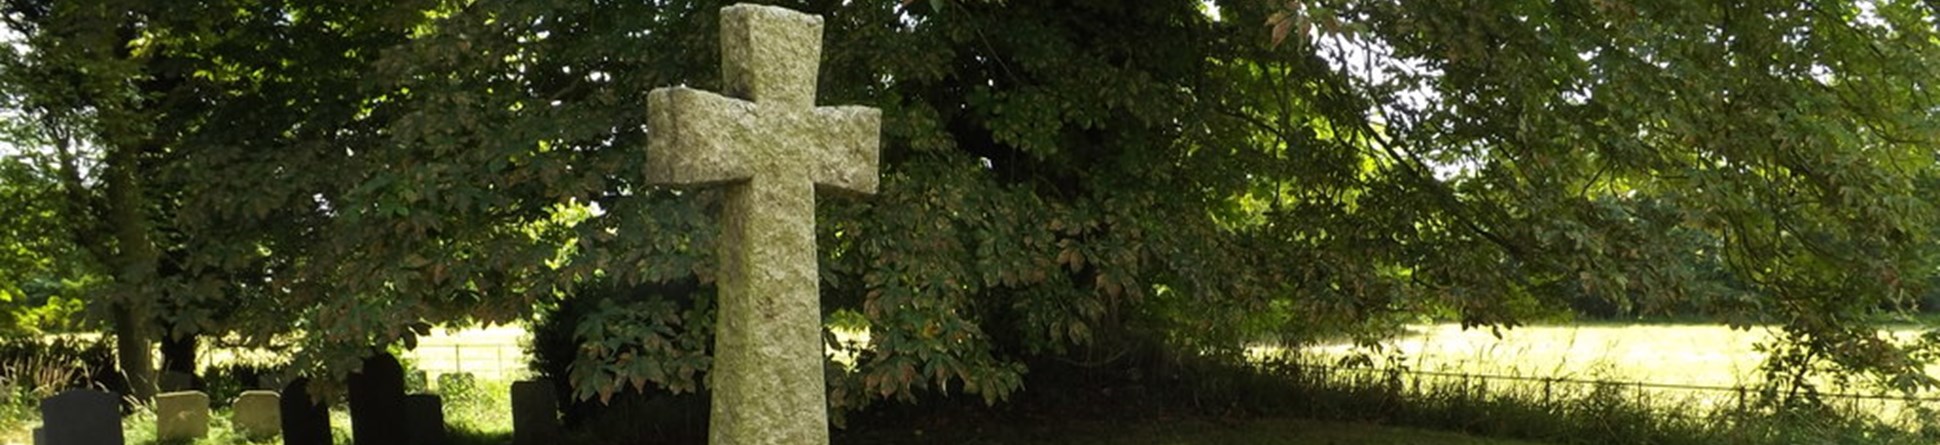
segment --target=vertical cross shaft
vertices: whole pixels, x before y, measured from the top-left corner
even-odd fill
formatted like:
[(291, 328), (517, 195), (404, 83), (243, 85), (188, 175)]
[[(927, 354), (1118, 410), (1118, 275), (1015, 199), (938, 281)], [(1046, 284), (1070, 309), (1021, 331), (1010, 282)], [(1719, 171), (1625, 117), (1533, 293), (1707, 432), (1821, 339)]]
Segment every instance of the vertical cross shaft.
[(714, 359), (708, 382), (714, 393), (709, 432), (711, 444), (827, 444), (828, 438), (814, 218), (816, 186), (866, 193), (875, 192), (880, 112), (865, 107), (813, 107), (815, 77), (820, 51), (821, 19), (780, 8), (736, 4), (722, 10), (722, 55), (728, 93), (740, 99), (684, 88), (660, 88), (649, 93), (648, 179), (655, 184), (724, 186), (726, 202), (717, 249), (719, 301)]

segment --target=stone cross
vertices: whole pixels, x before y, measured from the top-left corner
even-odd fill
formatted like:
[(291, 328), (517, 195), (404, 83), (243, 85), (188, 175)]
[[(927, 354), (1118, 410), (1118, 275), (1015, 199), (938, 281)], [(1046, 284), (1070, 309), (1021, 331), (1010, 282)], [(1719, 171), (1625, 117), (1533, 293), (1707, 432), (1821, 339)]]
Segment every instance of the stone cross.
[(870, 107), (814, 107), (822, 28), (822, 18), (775, 7), (739, 4), (722, 9), (720, 18), (723, 77), (727, 96), (686, 88), (658, 88), (648, 94), (650, 144), (646, 156), (648, 181), (657, 184), (691, 186), (725, 185), (723, 225), (717, 248), (719, 304), (714, 361), (708, 379), (713, 398), (709, 434), (711, 444), (828, 444), (826, 396), (814, 224), (816, 187), (873, 194), (877, 187), (880, 112)]

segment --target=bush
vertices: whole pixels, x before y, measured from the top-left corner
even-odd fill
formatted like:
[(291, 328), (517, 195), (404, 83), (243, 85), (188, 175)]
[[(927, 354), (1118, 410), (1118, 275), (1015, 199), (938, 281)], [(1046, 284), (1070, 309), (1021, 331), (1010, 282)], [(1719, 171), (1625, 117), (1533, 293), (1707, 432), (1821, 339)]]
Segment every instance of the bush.
[[(573, 443), (601, 444), (610, 443), (684, 443), (706, 440), (707, 392), (677, 393), (649, 384), (639, 389), (617, 392), (604, 404), (598, 399), (582, 400), (576, 397), (571, 381), (571, 366), (578, 357), (581, 340), (575, 337), (582, 323), (605, 319), (599, 316), (602, 309), (631, 304), (651, 297), (690, 306), (698, 294), (713, 292), (692, 278), (671, 283), (626, 287), (603, 284), (589, 284), (555, 306), (543, 309), (530, 329), (531, 338), (526, 347), (533, 374), (552, 382), (561, 398), (562, 415)], [(636, 343), (621, 347), (640, 347)]]
[(280, 390), (272, 385), (264, 385), (263, 378), (277, 375), (285, 365), (279, 364), (234, 362), (214, 365), (206, 369), (200, 377), (203, 391), (208, 395), (214, 408), (226, 408), (244, 391), (261, 389)]

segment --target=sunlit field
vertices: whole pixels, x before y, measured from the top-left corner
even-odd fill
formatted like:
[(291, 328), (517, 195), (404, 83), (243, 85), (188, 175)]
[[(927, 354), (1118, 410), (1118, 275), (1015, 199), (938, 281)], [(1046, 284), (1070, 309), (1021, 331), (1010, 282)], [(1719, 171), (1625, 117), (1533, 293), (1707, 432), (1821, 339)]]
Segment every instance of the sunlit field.
[[(1751, 382), (1763, 354), (1756, 351), (1755, 344), (1771, 337), (1763, 329), (1735, 330), (1720, 325), (1638, 325), (1525, 327), (1505, 330), (1467, 329), (1451, 324), (1412, 327), (1409, 335), (1383, 343), (1380, 349), (1366, 349), (1344, 344), (1310, 347), (1304, 351), (1335, 358), (1366, 352), (1380, 366), (1400, 365), (1412, 370), (1515, 376), (1642, 381), (1655, 383), (1718, 386), (1733, 386)], [(1281, 352), (1274, 348), (1256, 348), (1257, 355)]]
[[(1327, 344), (1295, 350), (1307, 362), (1346, 365), (1364, 358), (1363, 367), (1377, 370), (1400, 369), (1429, 375), (1411, 374), (1409, 378), (1445, 381), (1474, 376), (1470, 381), (1502, 391), (1531, 391), (1533, 387), (1549, 385), (1539, 391), (1580, 392), (1593, 384), (1567, 382), (1571, 380), (1628, 383), (1627, 390), (1672, 409), (1707, 409), (1740, 402), (1739, 388), (1756, 388), (1761, 377), (1757, 371), (1765, 355), (1756, 347), (1774, 336), (1767, 328), (1735, 329), (1720, 325), (1627, 325), (1537, 326), (1503, 330), (1465, 329), (1453, 324), (1411, 326), (1409, 334), (1371, 348), (1342, 344)], [(1906, 409), (1902, 401), (1834, 398), (1834, 403), (1846, 403), (1892, 420)], [(1863, 383), (1845, 387), (1827, 385), (1820, 390), (1830, 393), (1876, 396), (1888, 394), (1877, 387)], [(1262, 346), (1249, 349), (1256, 359), (1285, 356), (1290, 352), (1280, 347)], [(1913, 331), (1894, 331), (1894, 335), (1905, 337)]]

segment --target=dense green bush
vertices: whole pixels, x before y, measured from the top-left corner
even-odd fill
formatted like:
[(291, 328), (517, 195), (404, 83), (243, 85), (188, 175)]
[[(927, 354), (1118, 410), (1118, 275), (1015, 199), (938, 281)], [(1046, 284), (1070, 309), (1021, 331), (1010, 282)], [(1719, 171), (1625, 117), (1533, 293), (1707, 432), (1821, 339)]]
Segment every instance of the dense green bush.
[[(596, 284), (583, 287), (573, 296), (543, 310), (530, 329), (532, 338), (526, 346), (533, 374), (556, 384), (564, 420), (578, 443), (653, 443), (705, 440), (707, 393), (693, 390), (676, 391), (651, 383), (605, 395), (606, 401), (598, 395), (576, 390), (571, 384), (573, 374), (576, 366), (603, 366), (604, 362), (588, 359), (579, 352), (592, 341), (614, 350), (641, 350), (643, 339), (637, 337), (616, 343), (609, 337), (590, 338), (582, 334), (591, 330), (619, 330), (607, 325), (637, 321), (617, 314), (628, 314), (632, 308), (651, 305), (671, 305), (689, 308), (706, 305), (697, 301), (711, 300), (714, 290), (691, 279), (664, 284), (630, 287)], [(704, 347), (711, 344), (711, 338), (703, 337), (697, 342)], [(706, 325), (686, 327), (702, 330)]]

